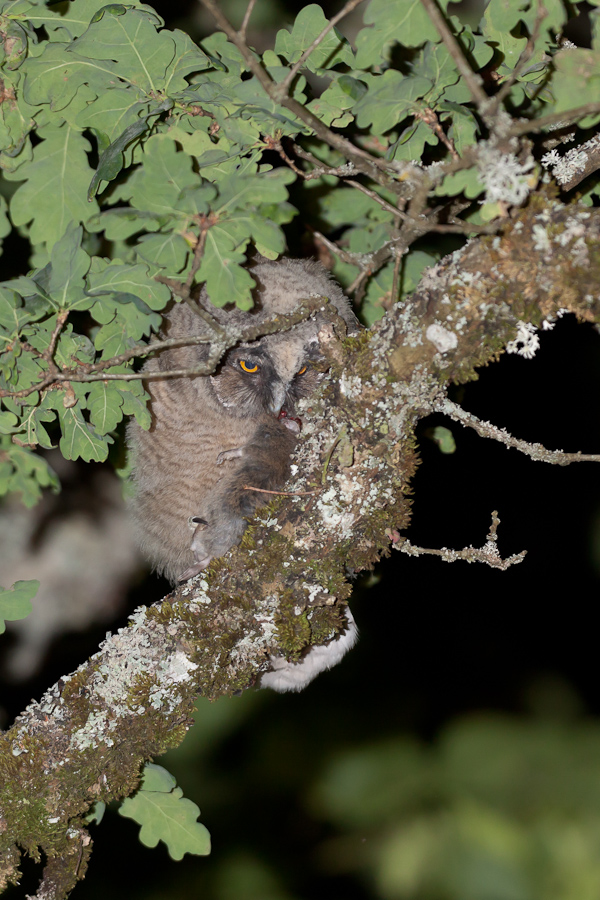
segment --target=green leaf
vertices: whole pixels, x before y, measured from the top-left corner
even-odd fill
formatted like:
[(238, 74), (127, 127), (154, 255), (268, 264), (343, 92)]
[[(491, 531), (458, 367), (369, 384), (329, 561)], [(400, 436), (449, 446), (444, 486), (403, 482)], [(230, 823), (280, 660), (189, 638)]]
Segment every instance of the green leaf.
[[(439, 35), (420, 0), (371, 0), (364, 16), (365, 27), (356, 36), (356, 67), (366, 69), (374, 65), (378, 65), (387, 57), (386, 53), (392, 43), (397, 41), (406, 47), (415, 47), (427, 41), (439, 41)], [(444, 10), (450, 0), (446, 0), (441, 4)]]
[(123, 15), (105, 15), (100, 21), (92, 22), (87, 30), (71, 45), (72, 51), (82, 57), (92, 60), (115, 61), (119, 78), (129, 82), (148, 94), (156, 94), (164, 85), (164, 79), (167, 68), (175, 56), (175, 43), (166, 29), (158, 34), (156, 26), (161, 22), (156, 15), (147, 11), (129, 8)]
[(122, 409), (124, 417), (134, 415), (138, 423), (144, 430), (148, 430), (152, 422), (152, 417), (147, 405), (147, 401), (150, 396), (143, 390), (144, 400), (141, 399), (133, 393), (133, 383), (130, 382), (127, 389), (119, 388), (123, 402)]
[(0, 49), (0, 62), (5, 69), (9, 71), (18, 69), (25, 58), (27, 54), (28, 43), (27, 40), (27, 33), (21, 24), (15, 20), (7, 17), (3, 17), (2, 26), (3, 40)]
[(111, 61), (97, 61), (91, 58), (83, 58), (70, 51), (71, 45), (59, 43), (47, 43), (38, 57), (31, 55), (24, 63), (22, 69), (25, 75), (24, 96), (26, 101), (33, 106), (49, 104), (52, 111), (62, 110), (72, 102), (82, 84), (87, 84), (98, 94), (111, 88), (118, 80), (117, 65)]
[(146, 132), (150, 127), (149, 119), (173, 107), (173, 101), (169, 97), (157, 107), (151, 110), (142, 118), (138, 119), (126, 128), (102, 153), (88, 190), (88, 201), (95, 196), (102, 181), (109, 182), (115, 179), (125, 164), (124, 151), (127, 146)]
[(452, 433), (448, 428), (441, 426), (437, 426), (434, 428), (426, 431), (425, 435), (431, 439), (435, 443), (436, 443), (441, 453), (446, 454), (453, 454), (456, 450), (456, 444)]
[(442, 95), (446, 87), (457, 83), (459, 79), (459, 74), (453, 59), (444, 44), (427, 42), (421, 52), (413, 68), (414, 74), (428, 79), (433, 86), (427, 96), (427, 102), (431, 105)]
[[(277, 34), (274, 50), (276, 54), (283, 56), (288, 62), (295, 63), (303, 53), (326, 27), (328, 22), (321, 7), (316, 4), (311, 4), (302, 8), (296, 18), (291, 32), (280, 30)], [(318, 68), (330, 68), (342, 62), (349, 66), (353, 66), (353, 53), (346, 39), (334, 28), (326, 36), (312, 52), (305, 63), (306, 67), (313, 71)]]
[(286, 185), (295, 180), (296, 176), (292, 171), (286, 168), (280, 168), (273, 171), (264, 173), (259, 178), (254, 174), (242, 174), (234, 175), (227, 179), (220, 188), (218, 200), (213, 204), (213, 208), (221, 214), (227, 211), (243, 209), (263, 203), (279, 203), (288, 199), (288, 193)]
[(184, 76), (211, 68), (211, 62), (207, 55), (195, 44), (187, 34), (176, 29), (169, 34), (175, 45), (175, 54), (167, 69), (164, 80), (164, 90), (169, 92), (171, 96), (178, 91), (188, 88), (188, 82)]
[(32, 611), (32, 605), (31, 601), (35, 596), (40, 585), (39, 581), (33, 580), (27, 581), (16, 581), (10, 589), (0, 588), (0, 634), (4, 633), (5, 629), (5, 621), (12, 621), (26, 618)]
[[(569, 110), (575, 105), (581, 105), (598, 100), (600, 88), (600, 49), (568, 48), (557, 53), (554, 59), (556, 73), (552, 81), (552, 89), (555, 99), (554, 112), (561, 112)], [(587, 117), (579, 123), (580, 127), (587, 128), (599, 121), (599, 113)]]
[(0, 433), (9, 434), (14, 433), (15, 427), (18, 423), (17, 416), (12, 412), (0, 410)]
[(451, 123), (448, 133), (448, 137), (453, 140), (457, 152), (461, 157), (466, 148), (476, 143), (476, 138), (479, 131), (479, 125), (473, 112), (465, 106), (445, 101), (439, 105), (440, 115), (440, 119), (443, 121), (451, 117)]
[(204, 254), (198, 274), (198, 281), (205, 281), (207, 290), (212, 303), (219, 308), (231, 302), (243, 309), (251, 308), (251, 293), (254, 283), (248, 271), (243, 266), (246, 261), (244, 251), (248, 243), (248, 239), (238, 243), (237, 236), (233, 237), (225, 224), (219, 224), (208, 230)]
[(113, 380), (107, 382), (96, 382), (92, 383), (87, 403), (90, 415), (90, 421), (97, 433), (103, 435), (114, 430), (123, 418), (123, 396)]
[(481, 28), (484, 39), (497, 49), (501, 53), (505, 63), (510, 69), (514, 68), (519, 57), (527, 44), (527, 38), (514, 36), (512, 32), (522, 18), (522, 10), (527, 5), (527, 0), (490, 0), (481, 23)]
[(144, 165), (133, 174), (130, 181), (132, 187), (131, 202), (138, 209), (164, 215), (180, 215), (177, 203), (181, 193), (185, 187), (198, 184), (198, 176), (192, 172), (192, 161), (188, 155), (178, 150), (176, 145), (169, 135), (155, 135), (146, 142), (144, 150)]
[(180, 234), (168, 233), (170, 234), (144, 235), (135, 246), (139, 256), (147, 262), (166, 270), (165, 274), (168, 276), (180, 274), (186, 265), (190, 250), (189, 245)]
[(0, 443), (0, 495), (15, 492), (20, 493), (23, 504), (29, 508), (35, 505), (41, 497), (41, 489), (50, 487), (55, 493), (59, 488), (58, 480), (46, 460), (27, 448), (23, 448), (13, 444), (9, 436), (3, 436)]
[(185, 853), (200, 855), (210, 854), (210, 835), (206, 828), (197, 821), (200, 811), (196, 804), (182, 796), (183, 791), (175, 786), (175, 779), (162, 767), (149, 763), (145, 768), (141, 787), (133, 797), (125, 799), (119, 809), (120, 815), (133, 819), (141, 826), (140, 841), (146, 846), (155, 848), (161, 839), (166, 845), (170, 856), (175, 860), (181, 860)]
[(122, 132), (148, 114), (151, 101), (139, 99), (138, 92), (130, 86), (123, 85), (119, 88), (103, 91), (95, 100), (87, 105), (76, 117), (75, 124), (83, 129), (87, 127), (98, 133), (103, 133), (110, 142), (116, 140)]
[(356, 105), (354, 109), (359, 127), (366, 127), (371, 124), (376, 133), (383, 134), (395, 126), (418, 106), (416, 101), (421, 98), (431, 89), (432, 85), (429, 79), (419, 76), (404, 76), (398, 71), (389, 69), (381, 76), (374, 77), (367, 93)]
[(460, 171), (445, 176), (441, 183), (436, 188), (434, 193), (438, 196), (455, 196), (463, 192), (468, 198), (473, 199), (479, 196), (484, 189), (484, 186), (479, 180), (478, 170), (473, 166), (472, 168)]
[(53, 410), (46, 409), (41, 406), (34, 406), (25, 417), (22, 421), (18, 433), (22, 436), (21, 440), (30, 445), (34, 445), (38, 444), (45, 449), (52, 449), (54, 446), (44, 425), (51, 422), (56, 419), (56, 412)]
[(40, 313), (35, 306), (25, 302), (23, 298), (17, 291), (12, 289), (13, 281), (0, 286), (0, 332), (11, 338), (19, 334), (24, 325), (28, 322), (37, 317), (36, 313)]
[(90, 267), (90, 257), (81, 247), (83, 229), (74, 222), (70, 222), (61, 238), (53, 245), (51, 253), (51, 273), (47, 289), (48, 293), (57, 303), (62, 308), (67, 308), (80, 298), (84, 290), (84, 278)]
[(148, 265), (144, 264), (127, 265), (121, 264), (118, 260), (114, 260), (99, 273), (90, 273), (88, 280), (88, 289), (91, 296), (103, 294), (129, 294), (139, 298), (152, 310), (162, 310), (171, 299), (171, 293), (167, 286), (156, 281), (150, 274)]
[(76, 459), (80, 458), (87, 462), (93, 461), (100, 462), (106, 459), (108, 455), (108, 447), (112, 440), (109, 436), (99, 436), (84, 419), (81, 411), (77, 406), (65, 409), (63, 405), (59, 405), (58, 410), (61, 424), (62, 434), (59, 445), (62, 455), (67, 459)]
[(414, 161), (420, 161), (426, 145), (437, 145), (438, 139), (429, 126), (427, 126), (422, 120), (417, 120), (403, 130), (396, 142), (391, 145), (386, 154), (387, 159)]
[[(79, 36), (87, 29), (92, 18), (102, 9), (113, 8), (121, 4), (111, 4), (107, 7), (105, 0), (73, 0), (68, 4), (56, 4), (56, 11), (49, 9), (43, 4), (30, 3), (29, 0), (24, 0), (31, 9), (26, 15), (27, 19), (36, 27), (44, 26), (47, 32), (53, 36), (56, 32), (64, 31), (56, 39), (61, 41)], [(132, 0), (126, 6), (144, 6), (137, 0)]]
[(92, 173), (88, 163), (87, 153), (91, 150), (88, 140), (66, 123), (63, 127), (50, 126), (37, 133), (46, 138), (34, 148), (32, 161), (21, 166), (16, 173), (7, 176), (14, 180), (26, 180), (16, 190), (10, 202), (11, 217), (16, 226), (30, 224), (29, 239), (35, 244), (45, 242), (49, 248), (63, 236), (70, 222), (82, 222), (99, 211), (96, 202), (88, 203), (86, 197), (87, 189)]
[(167, 219), (152, 213), (124, 207), (106, 211), (90, 219), (86, 224), (87, 230), (91, 232), (98, 232), (103, 231), (107, 240), (114, 241), (124, 240), (141, 231), (156, 231), (166, 223)]

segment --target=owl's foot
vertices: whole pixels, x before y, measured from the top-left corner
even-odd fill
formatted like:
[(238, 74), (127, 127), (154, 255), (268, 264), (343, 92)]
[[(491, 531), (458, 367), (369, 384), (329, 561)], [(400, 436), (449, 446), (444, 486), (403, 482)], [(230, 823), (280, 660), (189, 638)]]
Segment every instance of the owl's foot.
[(222, 465), (226, 461), (242, 458), (243, 454), (243, 448), (236, 448), (220, 452), (217, 457), (217, 465)]
[(211, 557), (206, 557), (206, 558), (187, 568), (178, 578), (178, 583), (183, 583), (198, 574), (206, 568), (211, 561)]

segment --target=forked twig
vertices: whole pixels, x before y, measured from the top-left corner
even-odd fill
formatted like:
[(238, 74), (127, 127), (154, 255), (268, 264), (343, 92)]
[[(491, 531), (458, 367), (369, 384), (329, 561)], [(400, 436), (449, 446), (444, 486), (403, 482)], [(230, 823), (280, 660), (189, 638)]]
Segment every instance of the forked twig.
[(394, 548), (411, 556), (432, 555), (440, 557), (444, 562), (454, 562), (460, 560), (464, 560), (468, 562), (480, 562), (504, 571), (511, 566), (522, 562), (527, 553), (526, 549), (503, 560), (497, 548), (497, 528), (500, 523), (497, 511), (492, 511), (492, 524), (486, 540), (486, 544), (481, 548), (468, 547), (458, 551), (444, 547), (439, 549), (424, 548), (413, 545), (408, 539), (399, 536), (393, 543)]

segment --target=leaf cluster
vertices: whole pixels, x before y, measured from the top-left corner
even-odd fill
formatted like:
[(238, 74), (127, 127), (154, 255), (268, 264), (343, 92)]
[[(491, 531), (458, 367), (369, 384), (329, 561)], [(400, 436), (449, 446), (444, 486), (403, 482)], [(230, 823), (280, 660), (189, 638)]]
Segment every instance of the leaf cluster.
[[(4, 0), (0, 5), (2, 88), (0, 108), (0, 239), (12, 233), (29, 244), (31, 270), (0, 283), (0, 493), (18, 490), (27, 504), (35, 503), (44, 487), (56, 487), (56, 477), (36, 451), (58, 444), (66, 458), (104, 461), (123, 417), (133, 415), (147, 428), (146, 394), (135, 374), (135, 360), (161, 324), (161, 313), (173, 295), (190, 295), (204, 282), (213, 305), (250, 308), (253, 281), (244, 264), (250, 248), (273, 260), (286, 249), (285, 227), (299, 211), (330, 254), (336, 276), (355, 289), (368, 325), (415, 286), (422, 272), (450, 245), (425, 239), (437, 230), (467, 234), (525, 197), (539, 178), (528, 146), (506, 138), (506, 115), (534, 118), (569, 111), (575, 94), (581, 104), (596, 101), (600, 56), (594, 10), (592, 49), (560, 48), (559, 39), (571, 8), (560, 0), (547, 0), (542, 11), (534, 0), (491, 0), (476, 30), (449, 14), (446, 25), (463, 57), (493, 100), (498, 89), (505, 94), (492, 112), (485, 107), (421, 0), (369, 0), (354, 46), (328, 22), (318, 4), (303, 6), (291, 27), (278, 31), (273, 48), (257, 55), (236, 32), (214, 33), (199, 45), (179, 29), (169, 29), (150, 5), (79, 0), (47, 5), (30, 0)], [(290, 201), (290, 185), (297, 180), (305, 188)], [(600, 112), (583, 119), (586, 128), (598, 123)], [(505, 140), (496, 126), (502, 118)]]

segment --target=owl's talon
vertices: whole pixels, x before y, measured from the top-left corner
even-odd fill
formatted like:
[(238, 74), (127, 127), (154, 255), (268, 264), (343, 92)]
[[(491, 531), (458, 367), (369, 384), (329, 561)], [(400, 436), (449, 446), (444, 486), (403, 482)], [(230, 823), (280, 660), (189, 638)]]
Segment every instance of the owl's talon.
[(198, 574), (206, 568), (211, 561), (212, 557), (206, 557), (206, 558), (192, 566), (188, 567), (178, 578), (178, 583), (183, 583)]
[(242, 458), (243, 454), (243, 448), (236, 448), (220, 452), (217, 457), (217, 465), (222, 465), (226, 461)]
[(204, 530), (208, 526), (208, 522), (204, 519), (199, 516), (190, 516), (188, 519), (188, 526), (193, 532), (200, 531)]

